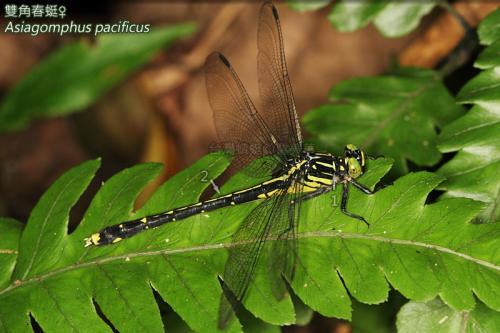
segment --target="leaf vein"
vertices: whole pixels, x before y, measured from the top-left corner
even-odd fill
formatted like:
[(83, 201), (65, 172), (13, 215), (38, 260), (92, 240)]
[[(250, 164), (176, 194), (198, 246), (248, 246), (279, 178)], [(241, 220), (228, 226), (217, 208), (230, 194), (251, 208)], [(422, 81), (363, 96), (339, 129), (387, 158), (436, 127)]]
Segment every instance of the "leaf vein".
[(101, 265), (102, 264), (96, 264), (97, 267), (110, 282), (116, 291), (117, 291), (119, 298), (121, 298), (124, 302), (127, 307), (128, 311), (133, 317), (137, 319), (136, 321), (145, 331), (145, 332), (149, 329), (143, 325), (141, 316), (138, 316), (130, 305), (126, 297), (125, 298), (122, 292), (121, 293), (121, 288), (118, 287), (113, 279), (108, 273)]
[(203, 312), (208, 316), (210, 316), (210, 314), (205, 307), (203, 303), (199, 299), (196, 295), (196, 294), (189, 286), (184, 280), (181, 275), (177, 269), (173, 264), (166, 256), (165, 254), (161, 254), (161, 256), (167, 264), (173, 271), (182, 285), (185, 289), (191, 296), (197, 304), (201, 310)]
[[(8, 293), (20, 287), (42, 281), (61, 274), (75, 270), (95, 265), (99, 263), (107, 263), (121, 260), (162, 255), (168, 255), (227, 248), (241, 245), (244, 241), (239, 243), (223, 243), (203, 245), (185, 248), (147, 251), (124, 254), (71, 265), (65, 267), (48, 273), (12, 284), (0, 291), (0, 296)], [(458, 252), (452, 249), (442, 246), (434, 244), (429, 244), (412, 240), (389, 238), (378, 236), (363, 234), (345, 233), (326, 231), (317, 231), (299, 234), (297, 238), (302, 239), (321, 237), (326, 238), (359, 239), (363, 240), (374, 241), (426, 248), (453, 255), (481, 266), (500, 272), (500, 266), (482, 259), (476, 258), (467, 254)], [(272, 238), (267, 240), (272, 242)]]
[(48, 296), (52, 299), (58, 311), (60, 312), (62, 316), (68, 323), (73, 329), (75, 331), (79, 331), (77, 327), (71, 322), (65, 312), (61, 307), (56, 297), (51, 293), (50, 288), (48, 288), (43, 282), (39, 284), (41, 285), (41, 287), (46, 291)]
[(73, 184), (80, 177), (74, 177), (69, 181), (57, 195), (57, 196), (52, 203), (45, 217), (41, 226), (40, 232), (36, 241), (35, 247), (27, 267), (24, 272), (22, 276), (21, 280), (26, 278), (32, 267), (40, 245), (41, 239), (43, 238), (43, 234), (47, 223), (51, 215), (53, 210), (63, 194), (71, 184)]
[[(107, 205), (104, 211), (100, 216), (107, 216), (109, 211), (113, 205), (114, 202), (119, 198), (120, 198), (121, 193), (123, 193), (125, 189), (129, 187), (131, 183), (133, 183), (139, 176), (139, 174), (135, 174), (132, 178), (128, 179), (126, 183), (120, 189), (120, 190), (115, 193), (111, 200), (109, 200)], [(81, 262), (82, 259), (86, 257), (88, 252), (90, 249), (85, 247), (80, 257), (77, 262)], [(110, 220), (109, 216), (108, 218), (108, 222)]]

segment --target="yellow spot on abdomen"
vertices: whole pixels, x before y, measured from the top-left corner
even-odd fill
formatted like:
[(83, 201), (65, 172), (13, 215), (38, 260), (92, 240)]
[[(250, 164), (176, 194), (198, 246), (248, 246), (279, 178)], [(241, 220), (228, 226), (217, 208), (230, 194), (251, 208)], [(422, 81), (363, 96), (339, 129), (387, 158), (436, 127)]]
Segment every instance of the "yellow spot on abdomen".
[(92, 234), (90, 238), (91, 238), (91, 242), (95, 245), (98, 245), (101, 238), (99, 233), (94, 233), (96, 234)]
[(122, 238), (119, 237), (115, 238), (112, 242), (112, 243), (116, 243), (122, 240)]

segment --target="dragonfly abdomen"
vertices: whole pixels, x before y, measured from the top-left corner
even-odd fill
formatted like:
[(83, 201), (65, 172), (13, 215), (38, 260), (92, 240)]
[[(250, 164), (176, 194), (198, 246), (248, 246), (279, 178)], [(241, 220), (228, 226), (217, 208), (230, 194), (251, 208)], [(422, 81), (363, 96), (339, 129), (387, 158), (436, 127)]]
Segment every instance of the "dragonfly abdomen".
[(118, 242), (125, 238), (130, 237), (144, 230), (155, 228), (167, 223), (185, 219), (191, 216), (229, 206), (240, 204), (270, 196), (283, 186), (283, 180), (282, 177), (272, 180), (245, 190), (236, 192), (217, 198), (178, 208), (164, 213), (148, 216), (138, 219), (125, 222), (104, 228), (101, 232), (91, 235), (86, 241), (86, 246), (95, 245), (105, 245)]

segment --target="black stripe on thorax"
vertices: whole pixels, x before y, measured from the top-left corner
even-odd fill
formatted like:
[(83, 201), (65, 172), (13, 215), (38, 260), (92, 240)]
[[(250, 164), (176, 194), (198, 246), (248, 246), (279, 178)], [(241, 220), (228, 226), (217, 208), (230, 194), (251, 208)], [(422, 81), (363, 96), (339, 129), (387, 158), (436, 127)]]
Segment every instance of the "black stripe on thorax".
[(337, 169), (336, 166), (332, 165), (332, 160), (328, 160), (330, 161), (313, 161), (310, 168), (307, 172), (315, 173), (313, 172), (324, 174), (328, 174), (332, 175)]

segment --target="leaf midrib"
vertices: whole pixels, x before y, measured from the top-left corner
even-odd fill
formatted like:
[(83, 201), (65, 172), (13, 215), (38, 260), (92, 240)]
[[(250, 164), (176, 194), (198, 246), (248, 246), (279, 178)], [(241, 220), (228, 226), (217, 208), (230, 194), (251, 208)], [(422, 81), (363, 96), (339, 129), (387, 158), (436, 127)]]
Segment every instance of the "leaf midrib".
[(500, 123), (500, 118), (496, 119), (489, 122), (480, 123), (476, 124), (478, 125), (470, 126), (462, 130), (457, 131), (441, 140), (444, 141), (449, 141), (463, 134), (467, 134), (470, 132), (487, 127), (492, 127)]
[[(471, 90), (467, 93), (463, 94), (466, 95), (460, 98), (470, 98), (474, 99), (469, 102), (477, 104), (478, 101), (476, 99), (475, 101), (474, 95), (478, 95), (477, 94), (487, 90), (490, 90), (500, 87), (500, 82), (498, 83), (494, 83), (490, 85), (486, 84)], [(479, 100), (480, 103), (483, 100)], [(463, 101), (467, 103), (469, 101)]]
[[(129, 260), (133, 258), (154, 256), (161, 255), (170, 255), (180, 253), (184, 253), (213, 250), (227, 248), (243, 244), (248, 242), (242, 242), (238, 243), (223, 243), (203, 245), (176, 249), (167, 249), (151, 251), (131, 253), (108, 257), (86, 262), (70, 265), (55, 271), (54, 271), (22, 281), (18, 280), (5, 289), (0, 291), (0, 297), (20, 287), (43, 281), (58, 275), (75, 270), (102, 264), (119, 260)], [(500, 272), (500, 266), (496, 265), (485, 260), (479, 259), (443, 246), (433, 244), (429, 244), (413, 240), (404, 239), (390, 238), (380, 236), (364, 234), (348, 233), (336, 231), (316, 231), (312, 232), (306, 232), (298, 235), (298, 239), (337, 237), (343, 239), (357, 239), (402, 245), (413, 246), (431, 249), (444, 253), (450, 254), (471, 262)], [(269, 239), (266, 241), (272, 241), (275, 239)]]

